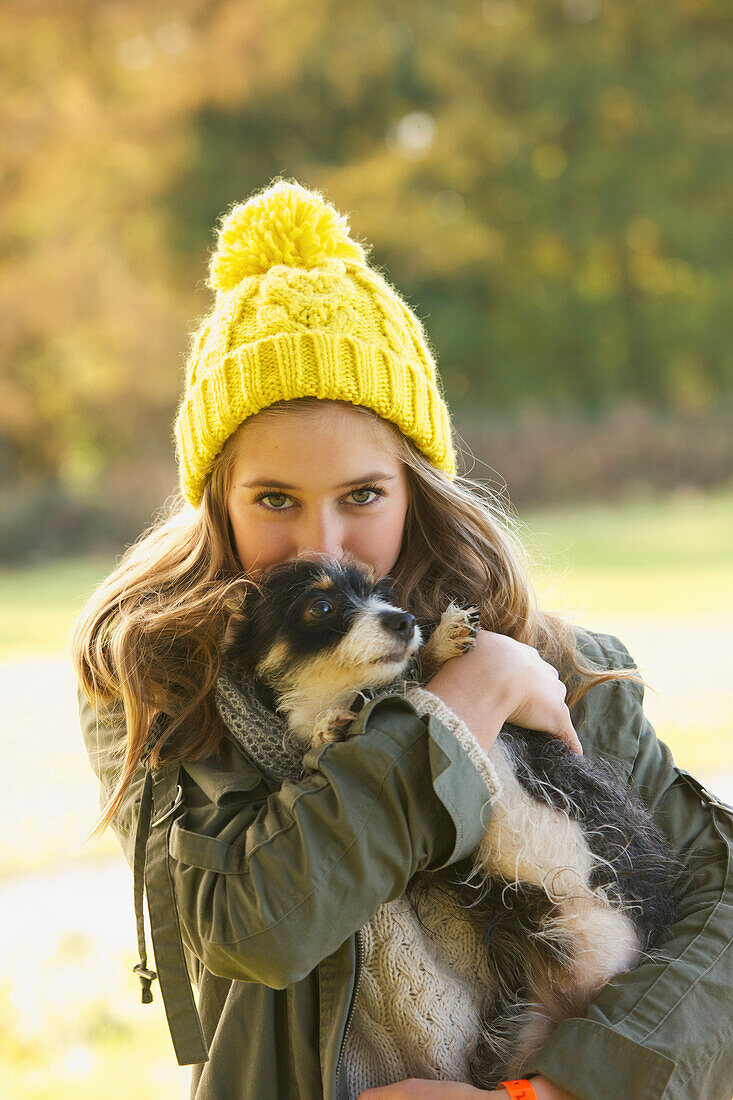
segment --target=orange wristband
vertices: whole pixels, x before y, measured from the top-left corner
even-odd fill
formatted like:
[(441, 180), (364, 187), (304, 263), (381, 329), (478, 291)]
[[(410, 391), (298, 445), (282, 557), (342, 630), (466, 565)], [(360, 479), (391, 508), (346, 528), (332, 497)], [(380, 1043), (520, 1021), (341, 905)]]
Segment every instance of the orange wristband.
[(530, 1081), (526, 1080), (516, 1080), (514, 1081), (504, 1081), (499, 1083), (500, 1087), (504, 1087), (507, 1091), (511, 1100), (537, 1100), (535, 1091)]

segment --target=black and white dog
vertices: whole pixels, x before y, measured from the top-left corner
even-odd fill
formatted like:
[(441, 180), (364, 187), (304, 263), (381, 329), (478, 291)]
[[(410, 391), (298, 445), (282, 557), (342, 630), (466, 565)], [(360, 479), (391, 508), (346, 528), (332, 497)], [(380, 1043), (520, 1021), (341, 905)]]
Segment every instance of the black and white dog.
[[(636, 966), (670, 924), (674, 914), (673, 887), (681, 865), (640, 799), (631, 793), (608, 763), (579, 756), (557, 737), (506, 724), (488, 754), (500, 782), (501, 797), (492, 800), (490, 820), (478, 850), (464, 866), (471, 874), (454, 882), (456, 900), (480, 922), (493, 988), (483, 991), (480, 1037), (470, 1067), (477, 1088), (494, 1089), (502, 1079), (520, 1077), (561, 1019), (584, 1015), (592, 999), (613, 976)], [(230, 619), (222, 644), (223, 657), (250, 675), (263, 702), (282, 715), (305, 752), (312, 745), (344, 738), (363, 701), (379, 694), (426, 684), (445, 661), (473, 646), (478, 627), (477, 608), (461, 609), (452, 602), (426, 639), (414, 616), (398, 605), (390, 581), (348, 559), (286, 561), (268, 570), (248, 595), (244, 610)]]

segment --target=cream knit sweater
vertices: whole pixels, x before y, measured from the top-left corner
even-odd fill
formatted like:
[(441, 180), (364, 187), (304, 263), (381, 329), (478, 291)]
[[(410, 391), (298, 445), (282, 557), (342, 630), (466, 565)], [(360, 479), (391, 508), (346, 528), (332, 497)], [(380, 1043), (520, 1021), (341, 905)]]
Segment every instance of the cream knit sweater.
[[(446, 892), (435, 889), (420, 906), (421, 925), (405, 895), (383, 904), (361, 930), (364, 954), (362, 968), (344, 1048), (342, 1070), (348, 1087), (348, 1100), (355, 1100), (363, 1089), (390, 1084), (410, 1077), (469, 1082), (468, 1060), (478, 1036), (479, 991), (488, 987), (489, 980), (479, 932)], [(288, 741), (287, 728), (281, 718), (263, 706), (251, 691), (245, 693), (223, 670), (217, 685), (217, 705), (231, 733), (271, 776), (281, 779), (302, 777), (299, 751)], [(492, 798), (499, 794), (499, 780), (491, 761), (466, 725), (439, 697), (422, 688), (410, 687), (404, 693), (420, 714), (431, 713), (452, 730), (483, 778)]]

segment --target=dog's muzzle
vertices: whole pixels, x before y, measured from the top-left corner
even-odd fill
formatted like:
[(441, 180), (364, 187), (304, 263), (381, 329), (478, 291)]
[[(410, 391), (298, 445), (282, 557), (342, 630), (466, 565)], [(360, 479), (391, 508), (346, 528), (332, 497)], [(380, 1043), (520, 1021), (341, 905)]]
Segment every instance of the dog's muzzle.
[(372, 663), (392, 662), (401, 661), (406, 657), (407, 648), (415, 633), (416, 617), (409, 613), (401, 610), (383, 612), (379, 617), (379, 623), (398, 636), (398, 641), (402, 643), (402, 647), (373, 659)]

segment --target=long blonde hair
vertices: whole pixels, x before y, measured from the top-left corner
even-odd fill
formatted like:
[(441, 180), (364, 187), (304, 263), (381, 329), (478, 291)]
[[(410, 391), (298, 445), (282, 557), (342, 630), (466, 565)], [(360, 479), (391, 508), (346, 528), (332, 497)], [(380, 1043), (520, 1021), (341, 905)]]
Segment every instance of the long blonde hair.
[[(125, 732), (116, 748), (121, 771), (113, 795), (83, 842), (103, 832), (114, 818), (145, 750), (153, 720), (160, 711), (172, 719), (149, 755), (149, 767), (204, 759), (216, 751), (225, 732), (212, 693), (220, 669), (220, 644), (230, 613), (241, 608), (256, 581), (241, 569), (226, 506), (229, 486), (244, 423), (226, 442), (213, 467), (199, 507), (195, 509), (176, 493), (97, 588), (76, 620), (69, 638), (73, 665), (80, 685), (101, 720), (124, 717)], [(370, 408), (348, 405), (372, 420), (393, 452), (404, 464), (409, 486), (409, 500), (400, 555), (390, 574), (402, 602), (427, 628), (436, 624), (450, 600), (479, 607), (481, 629), (501, 633), (532, 646), (557, 669), (567, 688), (566, 702), (569, 708), (598, 682), (626, 678), (645, 683), (633, 669), (600, 669), (586, 661), (577, 648), (572, 623), (539, 607), (528, 574), (528, 555), (520, 537), (518, 520), (495, 491), (459, 473), (452, 482), (436, 470), (401, 431)], [(323, 408), (324, 400), (307, 397), (272, 404), (256, 414), (261, 418), (282, 415), (292, 407)]]

